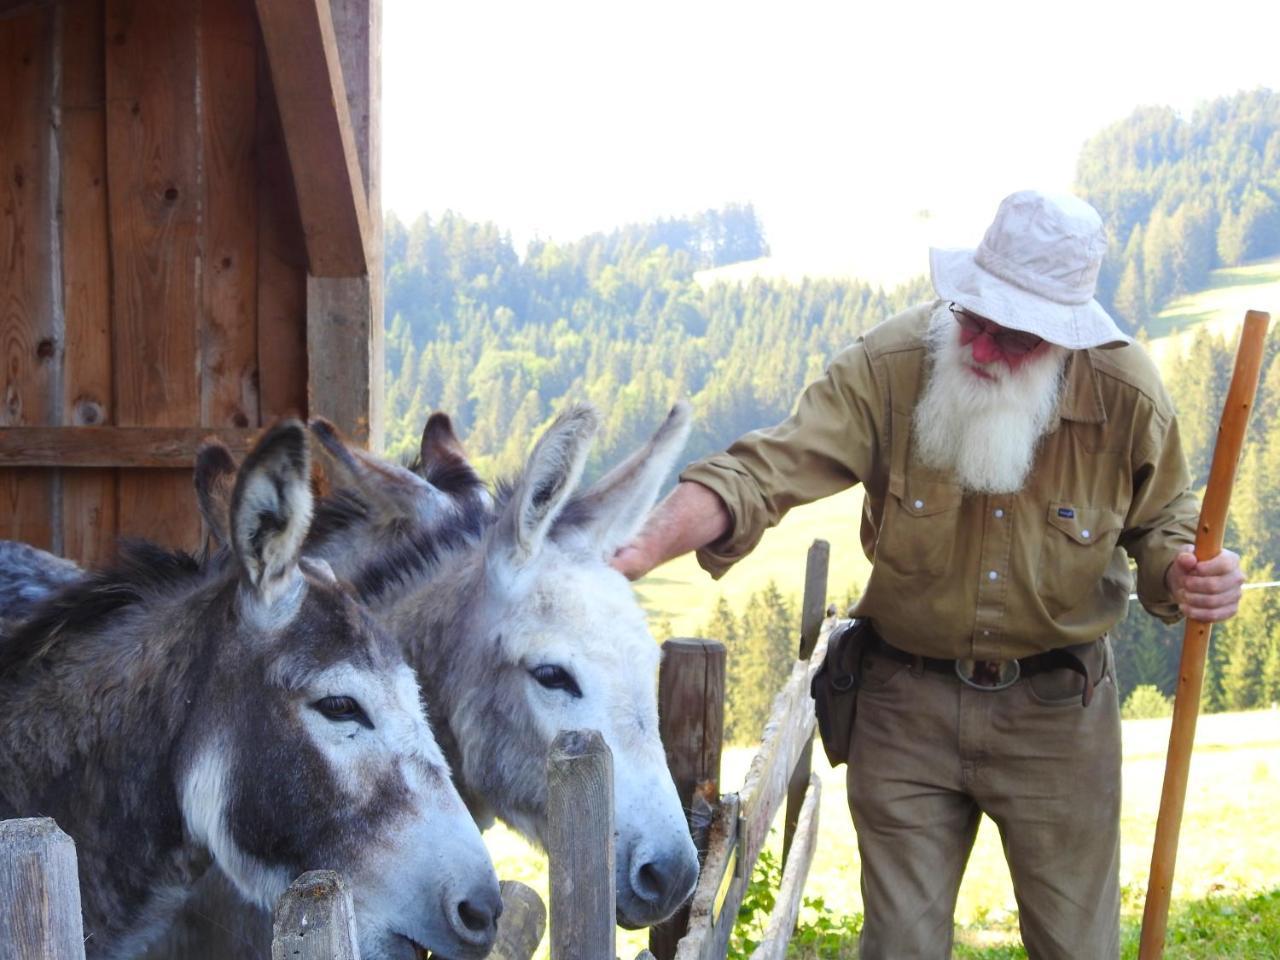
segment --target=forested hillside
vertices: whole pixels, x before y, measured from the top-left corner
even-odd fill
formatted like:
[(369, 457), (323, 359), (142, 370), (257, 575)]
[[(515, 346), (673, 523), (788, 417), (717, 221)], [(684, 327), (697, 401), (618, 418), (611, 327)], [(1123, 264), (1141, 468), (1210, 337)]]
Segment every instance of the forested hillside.
[[(686, 455), (691, 458), (721, 448), (744, 431), (779, 420), (833, 354), (877, 321), (932, 294), (924, 277), (888, 293), (853, 280), (701, 284), (694, 276), (701, 269), (756, 258), (767, 252), (764, 229), (751, 206), (734, 206), (689, 217), (631, 226), (565, 243), (537, 241), (521, 254), (497, 227), (449, 215), (405, 225), (390, 217), (386, 231), (388, 450), (409, 456), (430, 410), (448, 410), (485, 475), (506, 475), (522, 463), (531, 439), (570, 400), (592, 400), (605, 420), (588, 470), (595, 474), (644, 441), (676, 397), (693, 401), (696, 427)], [(1165, 108), (1143, 108), (1086, 143), (1079, 160), (1077, 191), (1099, 207), (1113, 236), (1098, 295), (1136, 332), (1173, 295), (1205, 286), (1214, 267), (1280, 254), (1280, 95), (1260, 90), (1216, 101), (1186, 119)], [(1272, 331), (1248, 447), (1240, 468), (1227, 542), (1240, 550), (1251, 581), (1275, 579), (1280, 567), (1280, 335)], [(770, 586), (736, 612), (722, 604), (708, 630), (737, 639), (732, 656), (729, 729), (741, 737), (758, 728), (793, 644), (794, 601)], [(1280, 701), (1280, 590), (1251, 592), (1236, 622), (1216, 631), (1205, 695), (1209, 709), (1240, 709)], [(1165, 371), (1197, 485), (1206, 478), (1234, 346), (1204, 332)], [(1162, 629), (1135, 605), (1116, 635), (1122, 692), (1147, 684), (1172, 692), (1182, 628)]]
[(1143, 325), (1170, 297), (1205, 286), (1211, 269), (1280, 254), (1280, 93), (1264, 89), (1219, 99), (1182, 118), (1169, 107), (1146, 107), (1101, 132), (1084, 145), (1077, 167), (1077, 192), (1096, 206), (1108, 226), (1111, 254), (1100, 277), (1099, 298), (1132, 331)]
[(611, 463), (647, 437), (676, 398), (692, 400), (696, 413), (690, 456), (721, 447), (742, 432), (784, 417), (802, 385), (819, 374), (828, 358), (866, 328), (928, 293), (923, 280), (889, 294), (854, 281), (767, 282), (703, 287), (693, 277), (698, 269), (761, 256), (768, 250), (755, 212), (747, 205), (595, 235), (571, 243), (537, 242), (521, 258), (495, 226), (474, 224), (449, 214), (435, 222), (424, 216), (408, 227), (391, 218), (386, 229), (387, 402), (387, 448), (396, 455), (411, 451), (429, 411), (439, 408), (453, 415), (471, 453), (489, 473), (507, 473), (522, 463), (530, 438), (569, 400), (592, 400), (605, 420), (589, 471)]

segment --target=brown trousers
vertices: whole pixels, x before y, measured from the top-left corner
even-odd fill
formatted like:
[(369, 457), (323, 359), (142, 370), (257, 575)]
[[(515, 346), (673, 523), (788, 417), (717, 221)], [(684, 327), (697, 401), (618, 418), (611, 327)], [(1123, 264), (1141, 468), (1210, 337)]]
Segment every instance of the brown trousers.
[(946, 674), (914, 671), (910, 665), (872, 653), (866, 658), (848, 766), (848, 795), (860, 850), (865, 921), (859, 949), (862, 960), (942, 960), (951, 956), (954, 932), (953, 916), (960, 882), (983, 812), (998, 826), (1013, 881), (1022, 935), (1030, 960), (1115, 960), (1119, 952), (1119, 827), (1121, 755), (1119, 709), (1107, 643), (1098, 644), (1086, 667), (1099, 682), (1089, 707), (1081, 706), (1082, 678), (1065, 668), (1026, 678), (999, 692), (979, 691)]

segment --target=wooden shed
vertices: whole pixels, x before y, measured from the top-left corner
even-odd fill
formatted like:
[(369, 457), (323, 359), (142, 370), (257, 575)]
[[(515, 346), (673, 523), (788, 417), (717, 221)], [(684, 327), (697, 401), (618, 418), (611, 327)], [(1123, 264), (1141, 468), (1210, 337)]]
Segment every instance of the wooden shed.
[(0, 356), (3, 360), (3, 400), (0, 404), (0, 537), (18, 539), (88, 564), (108, 557), (118, 536), (142, 536), (191, 549), (200, 537), (189, 470), (199, 443), (212, 434), (242, 452), (260, 427), (281, 416), (324, 414), (359, 441), (379, 444), (382, 379), (379, 86), (380, 0), (0, 0)]

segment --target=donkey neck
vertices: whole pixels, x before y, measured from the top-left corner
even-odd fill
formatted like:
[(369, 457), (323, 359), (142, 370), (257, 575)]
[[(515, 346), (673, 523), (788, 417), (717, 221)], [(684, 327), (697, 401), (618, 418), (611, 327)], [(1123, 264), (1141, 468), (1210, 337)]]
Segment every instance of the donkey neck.
[(111, 944), (135, 939), (141, 929), (159, 922), (164, 911), (158, 901), (172, 901), (208, 864), (207, 852), (192, 848), (186, 839), (174, 776), (187, 719), (213, 657), (212, 597), (227, 586), (210, 585), (115, 610), (98, 623), (74, 628), (50, 642), (37, 658), (9, 670), (0, 680), (0, 817), (50, 816), (76, 841), (89, 956), (112, 956)]

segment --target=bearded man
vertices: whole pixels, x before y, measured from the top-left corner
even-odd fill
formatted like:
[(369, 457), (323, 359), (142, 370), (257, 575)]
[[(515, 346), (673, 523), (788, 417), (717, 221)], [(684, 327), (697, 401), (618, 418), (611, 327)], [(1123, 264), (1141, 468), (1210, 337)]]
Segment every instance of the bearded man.
[(1169, 623), (1184, 614), (1211, 623), (1234, 615), (1243, 579), (1234, 552), (1198, 564), (1191, 552), (1198, 513), (1170, 399), (1146, 353), (1123, 334), (1093, 297), (1106, 242), (1098, 213), (1078, 198), (1025, 191), (1005, 198), (977, 250), (931, 250), (931, 276), (938, 300), (906, 311), (871, 329), (805, 390), (792, 417), (692, 466), (613, 564), (632, 579), (688, 549), (718, 578), (792, 507), (862, 482), (865, 492), (861, 537), (872, 571), (854, 613), (875, 628), (863, 658), (848, 764), (848, 798), (860, 847), (864, 912), (861, 958), (950, 957), (957, 889), (983, 813), (998, 825), (1011, 872), (1024, 942), (1031, 958), (1099, 958), (1119, 956), (1120, 721), (1108, 632), (1125, 615), (1135, 561), (1137, 594), (1147, 611)]

